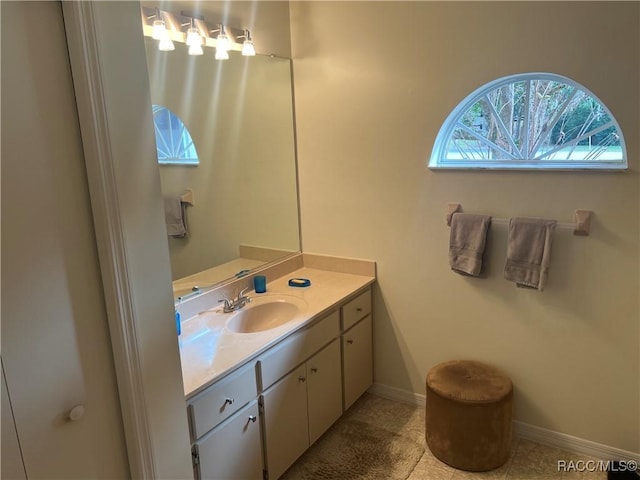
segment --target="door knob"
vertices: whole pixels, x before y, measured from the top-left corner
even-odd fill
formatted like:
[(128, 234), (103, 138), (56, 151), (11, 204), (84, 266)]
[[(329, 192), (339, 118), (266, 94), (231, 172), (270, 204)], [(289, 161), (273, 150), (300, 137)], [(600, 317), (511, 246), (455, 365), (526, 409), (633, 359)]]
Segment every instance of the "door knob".
[(72, 421), (77, 421), (81, 419), (84, 415), (85, 411), (85, 407), (82, 405), (76, 405), (69, 411), (68, 415), (68, 419)]

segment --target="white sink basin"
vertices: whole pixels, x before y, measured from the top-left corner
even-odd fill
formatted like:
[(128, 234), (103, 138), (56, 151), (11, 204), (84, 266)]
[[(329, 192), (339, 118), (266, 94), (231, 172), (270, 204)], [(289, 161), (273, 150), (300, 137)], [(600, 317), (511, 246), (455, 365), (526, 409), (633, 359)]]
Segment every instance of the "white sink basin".
[(226, 326), (228, 330), (237, 333), (254, 333), (272, 329), (294, 320), (299, 319), (307, 310), (308, 305), (304, 300), (294, 296), (283, 294), (276, 294), (272, 295), (267, 294), (256, 297), (253, 297), (251, 302), (243, 308), (232, 315), (227, 322)]

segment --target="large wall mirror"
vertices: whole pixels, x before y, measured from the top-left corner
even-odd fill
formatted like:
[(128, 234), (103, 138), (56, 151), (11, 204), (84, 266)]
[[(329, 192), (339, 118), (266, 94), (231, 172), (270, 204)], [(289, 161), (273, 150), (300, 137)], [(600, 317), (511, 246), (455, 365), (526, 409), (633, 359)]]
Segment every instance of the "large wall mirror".
[(191, 189), (194, 206), (186, 206), (189, 235), (184, 238), (168, 237), (175, 298), (185, 296), (195, 286), (202, 288), (242, 275), (253, 269), (299, 251), (300, 241), (290, 59), (264, 55), (245, 57), (234, 51), (228, 60), (216, 61), (211, 50), (200, 56), (188, 56), (186, 44), (176, 42), (174, 51), (158, 51), (158, 41), (145, 37), (152, 103), (170, 109), (187, 127), (197, 150), (199, 161), (198, 166), (176, 165), (159, 165), (163, 195), (181, 195)]

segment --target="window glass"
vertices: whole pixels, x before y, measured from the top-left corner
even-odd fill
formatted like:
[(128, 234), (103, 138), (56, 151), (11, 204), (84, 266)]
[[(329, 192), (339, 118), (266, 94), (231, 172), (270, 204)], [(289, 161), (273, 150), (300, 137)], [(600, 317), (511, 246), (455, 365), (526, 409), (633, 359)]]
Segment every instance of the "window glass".
[(429, 164), (429, 168), (542, 169), (626, 169), (627, 165), (624, 141), (620, 128), (609, 110), (590, 92), (572, 80), (553, 74), (532, 73), (507, 77), (490, 83), (475, 91), (456, 107), (446, 120), (437, 137)]

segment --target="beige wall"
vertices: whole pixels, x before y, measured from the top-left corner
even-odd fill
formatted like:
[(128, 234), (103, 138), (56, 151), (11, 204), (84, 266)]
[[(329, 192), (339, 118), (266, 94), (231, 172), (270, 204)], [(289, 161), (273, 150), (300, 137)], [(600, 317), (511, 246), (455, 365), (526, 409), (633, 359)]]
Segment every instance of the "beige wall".
[[(638, 174), (640, 150), (639, 93), (640, 5), (636, 2), (539, 3), (329, 2), (293, 2), (291, 8), (303, 241), (304, 251), (376, 259), (380, 284), (375, 303), (375, 382), (423, 395), (426, 371), (440, 361), (457, 358), (479, 359), (502, 367), (515, 383), (515, 417), (520, 421), (627, 450), (639, 451), (639, 241)], [(625, 173), (515, 172), (435, 172), (425, 169), (437, 131), (451, 110), (470, 92), (494, 78), (526, 71), (554, 72), (576, 80), (594, 92), (611, 110), (625, 133), (631, 171)], [(555, 234), (548, 285), (544, 293), (517, 288), (502, 278), (506, 244), (506, 225), (494, 225), (489, 239), (485, 279), (466, 278), (450, 272), (447, 259), (449, 234), (444, 215), (446, 202), (460, 202), (466, 212), (490, 214), (499, 217), (532, 216), (571, 221), (575, 208), (595, 211), (590, 237), (575, 237), (566, 229)]]

